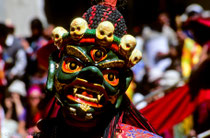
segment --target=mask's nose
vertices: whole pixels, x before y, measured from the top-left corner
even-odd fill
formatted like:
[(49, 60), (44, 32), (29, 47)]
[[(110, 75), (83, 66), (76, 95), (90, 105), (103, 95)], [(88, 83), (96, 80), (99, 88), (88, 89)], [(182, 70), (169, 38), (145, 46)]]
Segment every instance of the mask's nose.
[(103, 83), (103, 75), (102, 73), (97, 67), (93, 66), (89, 66), (87, 67), (82, 69), (79, 74), (78, 77), (86, 80), (90, 83), (94, 83), (101, 84)]

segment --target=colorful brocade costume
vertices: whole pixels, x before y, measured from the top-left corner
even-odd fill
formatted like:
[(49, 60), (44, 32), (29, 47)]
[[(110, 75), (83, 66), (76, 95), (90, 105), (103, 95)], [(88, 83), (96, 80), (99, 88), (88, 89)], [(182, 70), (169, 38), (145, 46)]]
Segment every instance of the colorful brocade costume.
[(193, 67), (199, 62), (199, 59), (202, 51), (202, 47), (200, 45), (190, 38), (186, 38), (184, 41), (183, 52), (181, 60), (182, 74), (184, 78), (189, 78), (190, 75)]
[(161, 138), (160, 136), (156, 135), (153, 134), (153, 133), (146, 131), (142, 129), (137, 128), (126, 124), (120, 124), (120, 127), (122, 131), (120, 133), (118, 132), (116, 133), (116, 137), (119, 138)]
[(75, 18), (70, 24), (70, 33), (62, 27), (56, 27), (52, 33), (52, 38), (58, 49), (51, 54), (49, 62), (48, 78), (46, 87), (48, 92), (55, 95), (56, 99), (60, 105), (60, 109), (56, 118), (49, 119), (45, 119), (38, 123), (38, 128), (42, 131), (34, 136), (38, 137), (72, 137), (111, 138), (116, 137), (120, 138), (129, 137), (159, 137), (151, 126), (147, 121), (135, 108), (129, 100), (125, 93), (126, 90), (132, 80), (133, 75), (130, 69), (133, 66), (141, 60), (141, 52), (135, 49), (136, 41), (132, 35), (126, 34), (126, 25), (123, 17), (115, 7), (116, 1), (114, 0), (105, 0), (105, 1), (91, 7), (83, 16), (83, 18)]

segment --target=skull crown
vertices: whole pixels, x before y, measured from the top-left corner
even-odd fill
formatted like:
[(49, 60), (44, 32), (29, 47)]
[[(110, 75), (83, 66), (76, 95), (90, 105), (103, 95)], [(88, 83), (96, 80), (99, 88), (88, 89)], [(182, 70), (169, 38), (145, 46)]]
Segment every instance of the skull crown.
[(129, 60), (128, 67), (131, 67), (138, 63), (142, 58), (142, 54), (139, 50), (135, 49), (132, 51), (130, 58), (129, 56)]
[(73, 20), (70, 25), (70, 34), (72, 39), (76, 41), (81, 39), (86, 31), (88, 27), (87, 21), (82, 18), (77, 18)]
[(113, 44), (116, 44), (118, 48), (114, 50), (119, 54), (124, 57), (127, 62), (127, 67), (131, 67), (138, 63), (141, 60), (142, 56), (141, 52), (139, 50), (135, 49), (136, 43), (136, 39), (132, 35), (128, 34), (125, 35), (121, 38), (116, 37), (114, 34), (115, 27), (114, 26), (110, 21), (104, 21), (99, 24), (96, 29), (89, 29), (87, 21), (82, 18), (76, 18), (71, 22), (70, 27), (70, 32), (67, 31), (67, 30), (60, 26), (55, 28), (52, 32), (52, 39), (54, 40), (54, 44), (56, 45), (58, 49), (61, 49), (61, 47), (66, 45), (67, 43), (71, 43), (73, 40), (75, 45), (75, 42), (79, 44), (80, 43), (84, 42), (83, 37), (84, 39), (88, 39), (90, 38), (95, 40), (91, 42), (98, 44), (96, 45), (103, 46), (104, 48), (108, 47), (112, 47)]
[(62, 27), (59, 26), (55, 28), (52, 32), (52, 40), (53, 38), (54, 43), (57, 47), (59, 50), (63, 42), (63, 37), (62, 36), (66, 33), (68, 33), (68, 31)]
[(105, 22), (101, 22), (96, 29), (96, 34), (97, 42), (99, 45), (106, 46), (110, 45), (113, 41), (114, 37), (114, 27), (112, 23), (108, 21), (103, 21)]
[(131, 35), (127, 34), (125, 35), (121, 38), (120, 47), (119, 45), (120, 49), (120, 53), (125, 56), (128, 57), (130, 56), (132, 52), (136, 45), (136, 39)]

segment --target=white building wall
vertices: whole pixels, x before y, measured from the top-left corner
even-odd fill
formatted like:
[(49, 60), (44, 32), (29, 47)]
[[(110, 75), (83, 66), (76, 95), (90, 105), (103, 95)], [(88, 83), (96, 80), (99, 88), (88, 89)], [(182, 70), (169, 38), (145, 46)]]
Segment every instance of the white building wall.
[(30, 23), (33, 18), (38, 17), (42, 22), (45, 26), (47, 24), (46, 22), (46, 18), (45, 16), (43, 6), (44, 8), (44, 0), (0, 0), (0, 20), (1, 22), (5, 22), (7, 20), (11, 20), (11, 21), (14, 25), (16, 27), (16, 31), (15, 32), (17, 36), (27, 36), (31, 34), (30, 31)]
[(4, 18), (5, 20), (5, 9), (4, 4), (5, 6), (4, 1), (6, 0), (0, 0), (0, 20), (1, 22)]

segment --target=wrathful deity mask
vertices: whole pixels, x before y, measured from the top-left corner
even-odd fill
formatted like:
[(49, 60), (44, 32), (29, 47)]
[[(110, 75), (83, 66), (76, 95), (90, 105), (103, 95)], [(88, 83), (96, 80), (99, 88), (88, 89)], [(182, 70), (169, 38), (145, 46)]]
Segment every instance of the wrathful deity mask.
[(65, 111), (65, 116), (72, 118), (81, 122), (87, 122), (95, 119), (105, 112), (113, 112), (109, 109), (115, 108), (119, 108), (122, 100), (123, 95), (128, 87), (132, 79), (132, 71), (129, 69), (141, 60), (141, 52), (135, 49), (136, 41), (134, 37), (130, 35), (124, 35), (122, 39), (114, 35), (114, 25), (108, 21), (101, 22), (96, 29), (89, 29), (86, 21), (82, 18), (75, 18), (70, 25), (70, 32), (61, 27), (56, 27), (53, 31), (52, 37), (56, 46), (59, 50), (53, 53), (50, 58), (49, 71), (47, 85), (47, 90), (51, 92), (55, 92), (56, 97)]

